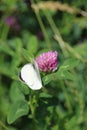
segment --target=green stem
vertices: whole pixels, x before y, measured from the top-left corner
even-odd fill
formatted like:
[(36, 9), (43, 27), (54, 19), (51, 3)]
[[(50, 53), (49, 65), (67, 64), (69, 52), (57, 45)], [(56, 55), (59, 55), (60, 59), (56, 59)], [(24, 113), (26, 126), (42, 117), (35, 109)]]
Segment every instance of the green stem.
[(66, 100), (67, 107), (70, 113), (71, 111), (72, 113), (72, 106), (71, 108), (70, 98), (68, 94), (64, 85), (64, 82), (62, 81), (60, 81), (61, 87), (64, 93)]
[[(87, 63), (87, 60), (84, 60), (79, 53), (76, 52), (68, 43), (64, 42), (64, 40), (62, 39), (61, 35), (58, 29), (58, 27), (57, 28), (52, 18), (50, 15), (49, 12), (46, 12), (44, 11), (45, 15), (55, 35), (55, 38), (58, 42), (63, 52), (64, 56), (67, 57), (68, 56), (68, 52), (72, 53), (76, 58), (83, 62)], [(68, 52), (67, 51), (68, 51)]]
[[(51, 46), (50, 41), (48, 36), (44, 25), (38, 11), (34, 9), (34, 11), (36, 15), (38, 21), (42, 31), (46, 42), (49, 49), (51, 49)], [(31, 0), (32, 2), (32, 4), (34, 4), (33, 0)]]
[(38, 105), (38, 103), (37, 105), (39, 93), (36, 92), (31, 90), (31, 93), (29, 97), (29, 106), (31, 110), (31, 115), (34, 121), (36, 122), (35, 116), (35, 112)]
[(64, 41), (62, 39), (58, 29), (55, 24), (52, 18), (49, 13), (50, 12), (46, 12), (43, 10), (46, 17), (55, 35), (56, 33), (60, 38), (59, 44), (65, 57), (67, 57), (68, 54), (65, 47)]
[(42, 90), (43, 92), (48, 93), (48, 91), (43, 85)]
[(3, 24), (3, 29), (1, 33), (1, 37), (0, 35), (1, 39), (6, 40), (8, 35), (9, 29), (9, 27), (5, 24)]
[(81, 55), (74, 50), (69, 44), (65, 42), (66, 47), (69, 52), (73, 54), (76, 58), (85, 63), (87, 63), (87, 60), (84, 60)]
[(1, 120), (0, 122), (1, 128), (2, 126), (5, 130), (9, 130), (3, 123)]
[(34, 111), (33, 106), (34, 108), (33, 103), (33, 92), (32, 89), (29, 97), (29, 106), (31, 110), (31, 113), (33, 120), (35, 117)]

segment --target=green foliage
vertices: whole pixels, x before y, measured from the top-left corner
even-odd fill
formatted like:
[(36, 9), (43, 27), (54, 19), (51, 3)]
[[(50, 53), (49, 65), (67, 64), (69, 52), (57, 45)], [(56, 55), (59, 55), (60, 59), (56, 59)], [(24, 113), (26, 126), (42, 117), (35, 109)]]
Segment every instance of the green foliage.
[(33, 54), (32, 56), (31, 53), (28, 53), (30, 52), (24, 49), (22, 49), (22, 53), (25, 59), (29, 62), (31, 62), (33, 58)]
[[(40, 10), (35, 10), (31, 6), (32, 2), (38, 3), (43, 1), (38, 0), (37, 2), (34, 0), (30, 3), (30, 1), (24, 0), (1, 0), (0, 3), (0, 130), (62, 130), (87, 130), (87, 111), (86, 107), (87, 99), (87, 11), (87, 1), (76, 0), (64, 0), (62, 4), (68, 4), (69, 8), (64, 5), (59, 7), (59, 10), (54, 9), (46, 3), (48, 1), (44, 1), (48, 9)], [(43, 87), (39, 90), (35, 91), (31, 90), (27, 85), (19, 80), (19, 74), (21, 69), (26, 63), (30, 63), (39, 55), (44, 52), (50, 51), (51, 50), (58, 51), (58, 69), (54, 72), (47, 73), (39, 72), (43, 83)], [(6, 20), (9, 16), (14, 17), (13, 22), (13, 26), (9, 19), (7, 23)], [(74, 12), (70, 13), (70, 9), (74, 8)], [(75, 8), (81, 9), (76, 12)], [(57, 0), (53, 0), (53, 2), (58, 2)], [(84, 9), (84, 11), (80, 10)], [(44, 8), (44, 2), (43, 5)]]
[(76, 45), (75, 49), (76, 51), (83, 56), (84, 59), (87, 59), (87, 49), (86, 51), (87, 47), (87, 42), (85, 40), (85, 42), (77, 47)]
[(35, 54), (37, 52), (38, 46), (38, 41), (36, 37), (35, 36), (31, 36), (29, 39), (27, 46), (28, 51), (32, 54)]
[[(12, 102), (16, 102), (18, 100), (25, 100), (25, 98), (24, 94), (29, 94), (29, 91), (27, 87), (25, 86), (23, 89), (23, 85), (22, 85), (18, 82), (13, 82), (11, 86), (10, 93), (10, 97)], [(13, 92), (14, 92), (14, 93), (13, 94)]]
[(77, 66), (78, 66), (79, 62), (79, 60), (72, 58), (69, 59), (65, 61), (64, 62), (60, 67), (59, 69), (60, 71), (65, 70), (70, 70)]
[(19, 101), (13, 103), (8, 114), (8, 116), (7, 120), (9, 124), (13, 123), (14, 121), (20, 117), (28, 114), (29, 109), (28, 105), (26, 101), (19, 100)]
[(79, 61), (73, 58), (72, 58), (67, 60), (58, 68), (57, 72), (53, 73), (54, 74), (50, 74), (48, 75), (43, 77), (43, 81), (44, 85), (48, 84), (49, 82), (54, 81), (60, 79), (66, 80), (64, 79), (74, 80), (75, 79), (75, 75), (74, 74), (69, 72), (70, 71), (67, 71), (72, 69), (79, 64)]

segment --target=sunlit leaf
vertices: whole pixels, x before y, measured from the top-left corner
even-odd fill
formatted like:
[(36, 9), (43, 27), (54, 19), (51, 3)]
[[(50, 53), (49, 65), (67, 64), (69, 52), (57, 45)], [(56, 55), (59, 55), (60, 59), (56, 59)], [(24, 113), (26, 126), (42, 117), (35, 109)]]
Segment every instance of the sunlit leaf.
[(27, 44), (27, 48), (29, 52), (29, 53), (34, 54), (37, 52), (38, 46), (38, 41), (36, 37), (34, 36), (30, 36)]
[(20, 117), (28, 114), (29, 110), (29, 107), (27, 102), (25, 101), (20, 100), (18, 101), (13, 103), (8, 114), (7, 120), (9, 124), (11, 124), (15, 121)]
[(57, 73), (49, 74), (43, 77), (43, 84), (45, 85), (49, 83), (50, 82), (55, 81), (60, 79), (63, 80), (61, 79), (65, 80), (67, 79), (71, 80), (74, 80), (75, 78), (75, 77), (71, 72), (67, 71), (63, 70), (65, 71), (58, 71), (56, 72)]
[(87, 42), (85, 42), (79, 45), (77, 45), (74, 47), (75, 51), (77, 51), (81, 56), (82, 54), (83, 58), (87, 59)]
[(69, 59), (64, 61), (64, 63), (60, 66), (59, 70), (62, 70), (60, 71), (65, 70), (70, 70), (77, 66), (79, 64), (79, 60), (72, 58)]
[(31, 60), (34, 59), (34, 57), (28, 50), (22, 49), (22, 53), (25, 59), (29, 62), (33, 61)]
[(10, 97), (13, 102), (15, 102), (19, 100), (25, 100), (25, 97), (20, 88), (21, 86), (22, 85), (18, 82), (16, 81), (12, 83), (10, 91)]
[(13, 102), (20, 100), (25, 100), (25, 95), (28, 95), (29, 93), (29, 88), (24, 84), (19, 81), (14, 81), (11, 86), (10, 93), (10, 97)]

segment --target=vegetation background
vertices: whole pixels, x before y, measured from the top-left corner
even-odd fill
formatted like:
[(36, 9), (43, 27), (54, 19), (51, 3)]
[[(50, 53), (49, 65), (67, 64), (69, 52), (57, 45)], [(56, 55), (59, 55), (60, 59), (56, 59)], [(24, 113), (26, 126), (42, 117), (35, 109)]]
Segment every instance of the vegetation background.
[[(0, 130), (86, 130), (87, 128), (87, 74), (87, 0), (42, 0), (0, 0)], [(59, 56), (58, 57), (58, 71), (54, 73), (43, 75), (42, 73), (41, 75), (43, 82), (44, 88), (38, 91), (33, 91), (29, 89), (26, 85), (20, 82), (18, 78), (18, 74), (22, 66), (30, 61), (31, 54), (34, 58), (43, 52), (49, 51), (50, 50), (54, 50), (58, 51)]]

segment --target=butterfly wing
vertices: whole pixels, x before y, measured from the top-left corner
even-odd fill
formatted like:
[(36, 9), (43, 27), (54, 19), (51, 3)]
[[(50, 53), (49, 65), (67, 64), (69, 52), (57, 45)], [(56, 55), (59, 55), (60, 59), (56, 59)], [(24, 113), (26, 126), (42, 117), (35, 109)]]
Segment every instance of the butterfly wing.
[[(38, 73), (39, 71), (36, 66), (36, 65), (35, 61), (34, 63), (32, 63), (24, 65), (22, 69), (21, 70), (20, 76), (22, 81), (26, 83), (31, 89), (36, 90), (40, 89), (42, 86), (41, 77), (40, 79), (40, 74)], [(37, 70), (38, 70), (38, 71), (37, 72)]]
[(37, 61), (33, 61), (33, 64), (32, 62), (33, 67), (35, 70), (38, 78), (40, 82), (42, 82), (41, 79), (38, 66), (36, 62)]

